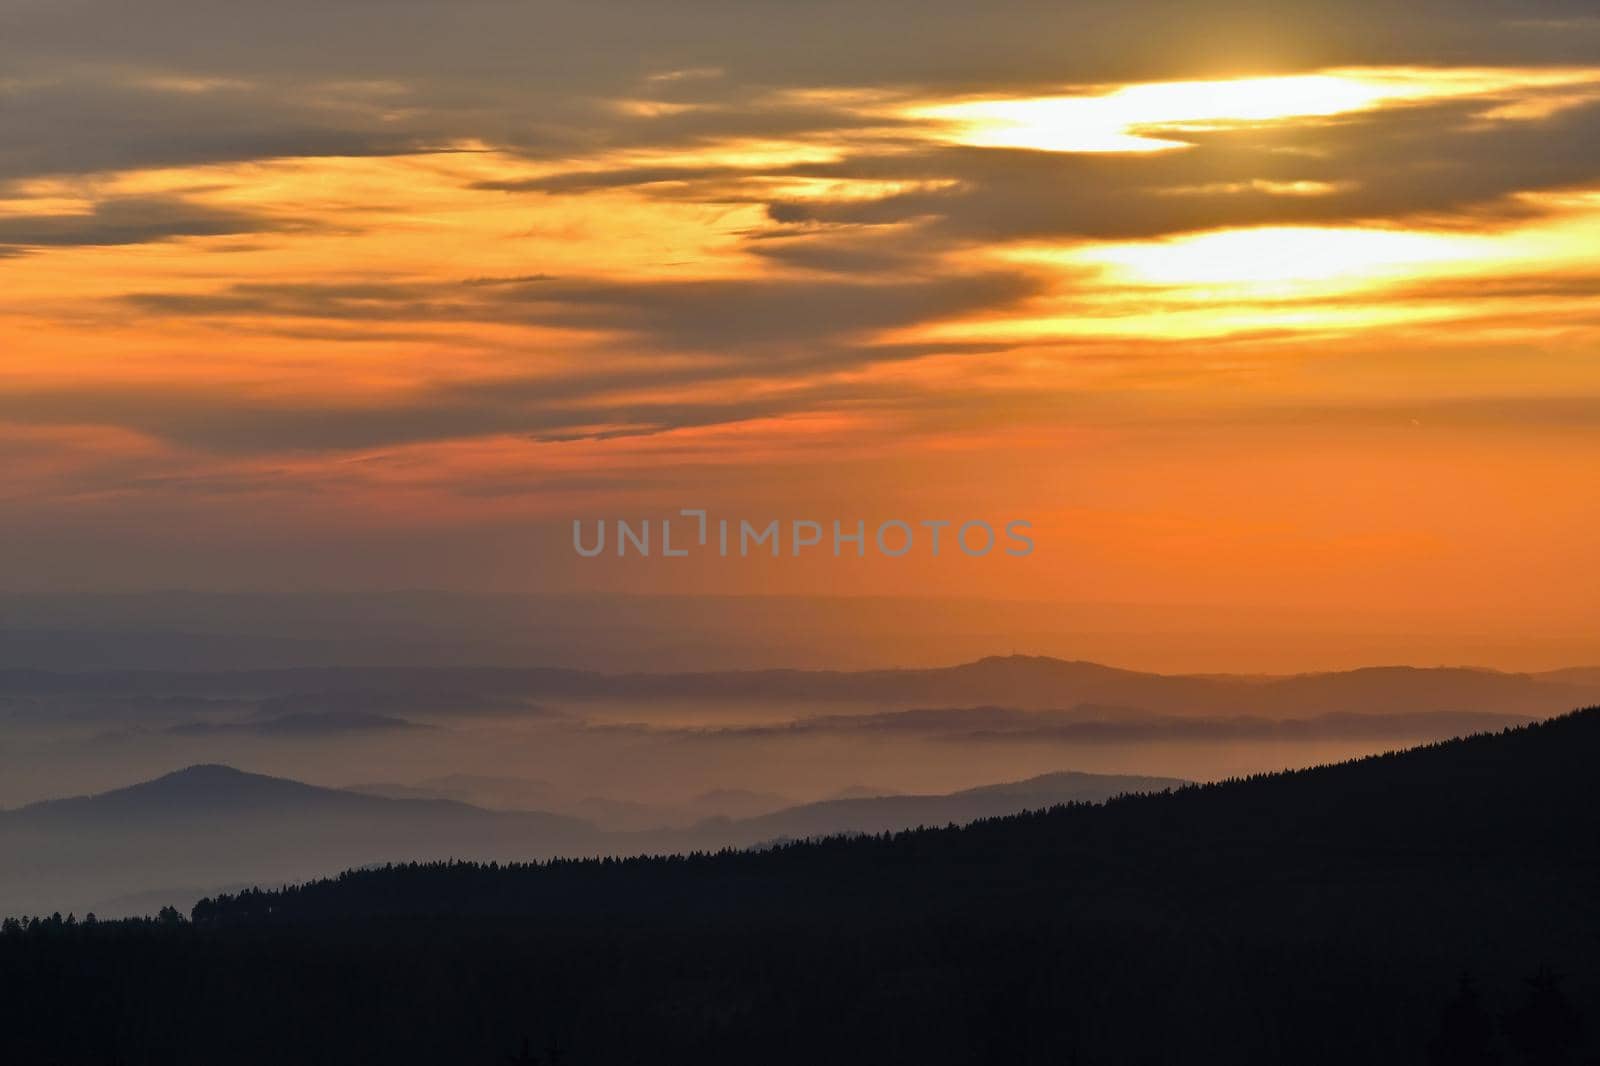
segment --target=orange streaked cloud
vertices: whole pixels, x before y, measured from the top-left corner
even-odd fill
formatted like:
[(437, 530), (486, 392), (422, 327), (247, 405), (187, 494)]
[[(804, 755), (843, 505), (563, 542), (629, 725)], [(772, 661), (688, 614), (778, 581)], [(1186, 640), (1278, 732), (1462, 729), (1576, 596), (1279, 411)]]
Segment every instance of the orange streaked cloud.
[[(633, 61), (537, 70), (473, 32), (430, 55), (386, 46), (377, 59), (291, 54), (273, 31), (218, 43), (226, 65), (183, 60), (136, 26), (124, 55), (64, 44), (42, 9), (20, 19), (37, 51), (0, 89), (0, 345), (0, 508), (17, 530), (120, 529), (130, 569), (167, 520), (241, 533), (269, 526), (314, 573), (317, 537), (334, 528), (474, 529), (559, 522), (571, 514), (719, 504), (1039, 515), (1061, 549), (996, 588), (1115, 597), (1269, 595), (1446, 595), (1474, 557), (1553, 604), (1576, 591), (1585, 548), (1565, 524), (1594, 516), (1581, 465), (1600, 442), (1596, 248), (1600, 230), (1600, 57), (1547, 30), (1482, 28), (1449, 63), (1421, 30), (1367, 56), (1358, 42), (1282, 44), (1277, 55), (1134, 56), (1119, 67), (1069, 49), (1055, 61), (1018, 47), (1016, 64), (959, 60), (955, 31), (927, 65), (882, 43), (881, 70), (850, 54), (757, 70), (730, 61), (734, 42), (771, 42), (745, 15), (706, 29), (720, 45), (638, 50)], [(1544, 550), (1516, 559), (1509, 526), (1482, 516), (1482, 501), (1522, 507)], [(417, 3), (384, 32), (416, 44), (431, 7)], [(904, 592), (928, 577), (910, 569), (860, 580)], [(717, 576), (732, 592), (815, 578)], [(1459, 488), (1412, 495), (1408, 479), (1450, 480)], [(1474, 478), (1511, 450), (1523, 465)], [(284, 19), (304, 28), (317, 16), (295, 3)]]

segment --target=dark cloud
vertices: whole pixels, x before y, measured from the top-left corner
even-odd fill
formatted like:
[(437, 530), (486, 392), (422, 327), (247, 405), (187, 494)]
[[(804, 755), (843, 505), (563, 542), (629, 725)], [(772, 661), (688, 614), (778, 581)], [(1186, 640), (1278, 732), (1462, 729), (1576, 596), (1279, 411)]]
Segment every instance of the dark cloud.
[(562, 325), (631, 331), (658, 345), (691, 350), (750, 351), (775, 344), (808, 346), (818, 341), (1009, 307), (1044, 290), (1041, 280), (1020, 272), (986, 272), (962, 276), (886, 281), (867, 276), (848, 280), (724, 280), (618, 284), (537, 286), (520, 290), (534, 319)]
[[(1250, 0), (1221, 8), (1179, 0), (1085, 0), (1068, 6), (1045, 0), (1002, 0), (979, 11), (957, 0), (756, 0), (734, 6), (717, 0), (510, 3), (505, 0), (287, 0), (269, 5), (218, 5), (207, 0), (149, 0), (134, 7), (111, 0), (22, 0), (0, 13), (0, 177), (300, 155), (363, 155), (434, 148), (469, 137), (544, 159), (569, 158), (582, 147), (690, 144), (715, 137), (819, 134), (862, 123), (848, 110), (816, 96), (773, 107), (775, 90), (823, 88), (889, 89), (933, 96), (985, 92), (1050, 92), (1099, 83), (1347, 65), (1549, 65), (1593, 62), (1592, 4), (1580, 0), (1546, 0), (1535, 19), (1513, 0), (1395, 4), (1369, 0)], [(608, 106), (623, 98), (693, 106), (639, 115)]]
[(426, 285), (376, 282), (365, 284), (270, 283), (237, 283), (212, 293), (131, 293), (123, 299), (126, 304), (150, 315), (182, 317), (235, 316), (264, 316), (337, 319), (342, 321), (389, 322), (469, 321), (481, 318), (476, 297), (468, 290)]
[[(548, 440), (642, 434), (852, 405), (891, 407), (913, 402), (905, 389), (820, 383), (816, 372), (917, 358), (932, 353), (981, 353), (997, 347), (983, 344), (878, 343), (873, 333), (953, 315), (1001, 311), (1041, 291), (1042, 281), (1024, 272), (992, 272), (953, 277), (936, 275), (881, 282), (870, 277), (619, 283), (535, 277), (479, 278), (452, 284), (238, 284), (202, 294), (148, 293), (127, 296), (123, 305), (146, 315), (233, 321), (288, 320), (415, 325), (466, 322), (576, 327), (613, 334), (615, 344), (659, 353), (674, 350), (707, 357), (688, 362), (664, 359), (655, 367), (597, 365), (582, 370), (481, 382), (439, 383), (382, 399), (306, 398), (278, 401), (202, 389), (37, 389), (0, 392), (0, 418), (25, 425), (104, 424), (121, 426), (182, 445), (223, 452), (352, 450), (412, 442), (517, 433)], [(652, 389), (717, 383), (781, 382), (783, 390), (730, 389), (725, 400), (640, 399)]]
[(477, 278), (455, 283), (280, 284), (240, 283), (212, 293), (144, 293), (125, 296), (123, 304), (146, 314), (187, 318), (290, 319), (421, 324), (464, 322), (579, 328), (617, 335), (617, 344), (642, 352), (687, 351), (715, 358), (688, 365), (664, 362), (656, 367), (594, 368), (579, 374), (450, 386), (440, 398), (486, 401), (572, 401), (616, 389), (688, 384), (723, 378), (775, 376), (915, 358), (933, 352), (996, 351), (996, 344), (877, 343), (869, 334), (958, 315), (1004, 311), (1044, 290), (1045, 278), (1019, 269), (952, 276), (933, 274), (880, 281), (872, 275), (843, 278), (783, 277), (710, 281), (616, 282), (557, 279), (540, 275), (502, 279)]
[(884, 234), (870, 230), (841, 234), (808, 234), (803, 232), (777, 235), (752, 243), (748, 249), (755, 254), (790, 268), (847, 276), (888, 276), (916, 268), (922, 252), (914, 238), (901, 241), (884, 239)]
[(982, 311), (1004, 309), (1042, 291), (1042, 279), (1021, 271), (991, 271), (958, 276), (929, 276), (882, 280), (867, 275), (848, 279), (785, 278), (673, 281), (628, 283), (545, 278), (480, 279), (449, 285), (389, 284), (239, 284), (208, 294), (141, 293), (128, 295), (125, 302), (145, 313), (180, 316), (271, 316), (365, 322), (487, 322), (569, 327), (635, 334), (654, 348), (674, 348), (739, 355), (775, 344), (800, 345)]
[(183, 64), (247, 78), (285, 69), (302, 76), (333, 70), (350, 79), (390, 76), (399, 68), (443, 78), (495, 82), (506, 77), (583, 92), (604, 81), (677, 71), (720, 71), (722, 76), (653, 81), (658, 91), (686, 92), (711, 82), (740, 84), (758, 75), (775, 84), (860, 83), (949, 82), (966, 86), (1004, 70), (1012, 83), (1064, 78), (1063, 69), (1113, 77), (1143, 76), (1185, 54), (1191, 63), (1266, 63), (1287, 57), (1317, 62), (1565, 62), (1592, 47), (1592, 6), (1580, 0), (1543, 0), (1536, 15), (1516, 0), (1425, 0), (1401, 6), (1370, 0), (1247, 0), (1220, 8), (1170, 0), (1088, 0), (1068, 6), (1043, 0), (1000, 0), (980, 12), (956, 0), (819, 0), (801, 6), (782, 0), (684, 0), (666, 7), (648, 0), (621, 0), (598, 7), (583, 0), (550, 0), (533, 6), (498, 0), (283, 0), (272, 5), (221, 8), (204, 0), (148, 0), (133, 10), (109, 0), (27, 0), (7, 7), (3, 52), (8, 60), (128, 61), (130, 55), (161, 65)]
[[(978, 355), (1006, 349), (998, 344), (882, 344), (864, 335), (949, 314), (1002, 311), (1036, 292), (1037, 282), (1025, 274), (893, 281), (795, 279), (644, 284), (595, 283), (544, 277), (472, 280), (453, 284), (239, 284), (208, 294), (140, 294), (126, 301), (141, 313), (227, 321), (277, 319), (433, 324), (472, 321), (593, 327), (637, 338), (645, 346), (699, 351), (713, 358), (615, 366), (601, 361), (581, 369), (480, 381), (438, 382), (386, 397), (300, 397), (278, 400), (200, 388), (14, 389), (0, 394), (0, 418), (23, 425), (117, 425), (190, 448), (226, 453), (362, 450), (409, 443), (508, 434), (555, 440), (636, 435), (820, 410), (897, 413), (924, 430), (996, 419), (1057, 421), (1069, 412), (1078, 421), (1125, 423), (1149, 419), (1148, 403), (1129, 404), (1105, 389), (1091, 407), (1053, 394), (1007, 396), (1002, 403), (975, 405), (970, 396), (941, 397), (899, 386), (821, 380), (816, 372), (942, 354)], [(1276, 407), (1258, 404), (1242, 413), (1214, 403), (1196, 417), (1202, 420), (1382, 425), (1593, 425), (1600, 403), (1586, 396), (1531, 395)], [(1533, 276), (1485, 289), (1485, 307), (1572, 288), (1570, 279)], [(1085, 358), (1131, 360), (1173, 355), (1172, 344), (1055, 345)], [(715, 382), (730, 386), (715, 400), (647, 399), (663, 390)], [(1437, 289), (1403, 298), (1460, 301), (1473, 295), (1456, 283), (1440, 283)], [(752, 390), (737, 386), (758, 382), (785, 386)], [(241, 490), (231, 477), (219, 489)]]
[(1600, 179), (1600, 101), (1572, 107), (1541, 120), (1488, 120), (1484, 115), (1506, 101), (1502, 98), (1385, 110), (1341, 119), (1219, 131), (1173, 131), (1192, 147), (1150, 154), (1093, 154), (954, 147), (850, 159), (829, 165), (794, 168), (809, 175), (924, 183), (916, 190), (871, 201), (772, 200), (768, 212), (777, 223), (873, 226), (922, 222), (948, 241), (1134, 239), (1237, 226), (1422, 220), (1442, 224), (1518, 219), (1536, 212), (1515, 194), (1582, 184)]
[[(360, 450), (411, 443), (511, 434), (550, 441), (639, 435), (867, 402), (871, 391), (799, 385), (780, 396), (740, 397), (698, 403), (649, 400), (607, 401), (605, 389), (622, 381), (602, 374), (598, 379), (514, 380), (474, 386), (440, 386), (381, 403), (323, 398), (276, 402), (254, 399), (228, 391), (121, 388), (100, 390), (82, 389), (0, 393), (0, 420), (27, 425), (112, 424), (186, 447), (222, 453), (258, 453)], [(637, 388), (637, 378), (630, 376), (626, 384)]]
[[(129, 79), (125, 63), (103, 70), (90, 69), (77, 80), (63, 78), (58, 71), (39, 81), (0, 82), (0, 179), (318, 156), (372, 156), (440, 150), (452, 134), (449, 122), (428, 110), (412, 112), (401, 123), (388, 119), (405, 100), (339, 97), (336, 87), (319, 91), (295, 84), (237, 85), (224, 81), (217, 87), (184, 91)], [(163, 72), (180, 81), (188, 70), (179, 67)]]
[(262, 232), (279, 232), (308, 229), (309, 223), (196, 203), (181, 197), (119, 197), (98, 201), (90, 212), (79, 214), (23, 215), (0, 217), (0, 252), (20, 253), (32, 248), (139, 244), (182, 237), (218, 236)]
[(607, 189), (670, 184), (704, 189), (708, 183), (718, 183), (746, 179), (758, 174), (793, 173), (800, 168), (784, 167), (761, 170), (732, 164), (712, 166), (668, 165), (661, 166), (574, 170), (535, 178), (476, 182), (472, 187), (477, 189), (508, 192), (578, 193)]
[[(1411, 224), (1479, 229), (1528, 220), (1546, 210), (1522, 194), (1589, 185), (1600, 179), (1600, 100), (1570, 103), (1544, 118), (1494, 118), (1500, 108), (1557, 91), (1528, 89), (1462, 100), (1393, 107), (1356, 115), (1233, 128), (1146, 131), (1190, 143), (1188, 148), (1151, 154), (1073, 153), (970, 147), (904, 139), (855, 145), (838, 161), (743, 167), (731, 165), (581, 168), (493, 187), (524, 193), (569, 194), (625, 187), (662, 199), (765, 204), (771, 225), (746, 234), (748, 251), (795, 268), (860, 278), (902, 275), (949, 248), (997, 241), (1143, 239), (1231, 227), (1264, 225)], [(786, 198), (772, 178), (897, 183), (903, 190), (875, 199)], [(672, 343), (696, 343), (688, 305), (681, 317), (657, 322), (643, 306), (621, 315)], [(602, 307), (606, 297), (598, 293), (570, 312), (572, 322), (585, 323), (582, 305)], [(732, 306), (729, 330), (747, 317)]]

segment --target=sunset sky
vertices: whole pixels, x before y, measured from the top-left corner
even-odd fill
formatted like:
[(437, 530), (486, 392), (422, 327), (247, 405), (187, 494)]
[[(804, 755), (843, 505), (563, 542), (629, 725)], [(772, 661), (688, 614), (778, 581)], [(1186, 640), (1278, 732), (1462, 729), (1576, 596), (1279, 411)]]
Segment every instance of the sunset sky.
[[(0, 0), (0, 588), (384, 588), (949, 594), (1074, 601), (1226, 603), (1388, 611), (1424, 604), (1489, 628), (1524, 611), (1600, 621), (1600, 17), (1590, 3), (1241, 3), (680, 2)], [(1031, 520), (1038, 548), (1028, 559), (633, 563), (573, 557), (572, 519), (665, 517), (686, 506), (737, 518)]]

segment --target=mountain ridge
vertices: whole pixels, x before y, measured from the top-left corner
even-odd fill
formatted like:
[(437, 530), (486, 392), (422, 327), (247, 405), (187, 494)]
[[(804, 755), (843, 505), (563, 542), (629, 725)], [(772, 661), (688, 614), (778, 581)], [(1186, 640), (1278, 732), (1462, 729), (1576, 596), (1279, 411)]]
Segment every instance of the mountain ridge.
[[(1207, 869), (1220, 885), (1250, 886), (1249, 870), (1218, 862), (1218, 856), (1269, 861), (1274, 877), (1249, 889), (1256, 894), (1301, 865), (1347, 877), (1385, 869), (1399, 876), (1417, 864), (1442, 864), (1455, 876), (1497, 879), (1526, 873), (1516, 860), (1600, 876), (1600, 779), (1591, 770), (1600, 753), (1600, 707), (1585, 707), (1550, 720), (1312, 767), (1245, 776), (1157, 793), (1137, 793), (1098, 804), (1069, 804), (981, 820), (964, 827), (931, 827), (850, 839), (821, 838), (762, 852), (726, 852), (697, 859), (641, 855), (615, 862), (561, 861), (523, 866), (518, 876), (568, 884), (623, 885), (628, 869), (647, 870), (676, 861), (681, 872), (670, 902), (648, 897), (643, 907), (701, 912), (690, 885), (729, 876), (752, 892), (759, 882), (789, 900), (794, 879), (812, 858), (847, 859), (852, 885), (886, 904), (905, 905), (901, 882), (942, 854), (947, 861), (1033, 870), (1033, 877), (1011, 880), (991, 874), (946, 885), (929, 881), (924, 890), (1009, 894), (1010, 887), (1047, 898), (1054, 882), (1079, 883), (1084, 871), (1137, 873), (1140, 892), (1162, 897), (1177, 883), (1142, 876), (1147, 869)], [(333, 899), (361, 878), (408, 878), (403, 867), (396, 872), (366, 871), (308, 884), (281, 896)], [(869, 869), (883, 884), (852, 880)], [(472, 906), (469, 896), (452, 895), (452, 905)], [(462, 885), (483, 883), (476, 875), (462, 874)], [(582, 892), (568, 901), (587, 907)], [(893, 857), (918, 860), (903, 868)], [(225, 918), (226, 903), (210, 912)], [(293, 918), (285, 909), (274, 920)]]
[(492, 809), (456, 800), (421, 796), (391, 797), (316, 785), (204, 762), (102, 793), (43, 801), (0, 813), (0, 851), (13, 870), (0, 863), (0, 904), (15, 909), (97, 909), (104, 915), (111, 900), (142, 898), (175, 885), (279, 884), (333, 870), (407, 859), (456, 857), (518, 861), (557, 856), (623, 855), (646, 850), (685, 852), (760, 845), (778, 836), (817, 836), (969, 821), (998, 813), (1074, 800), (1099, 800), (1149, 783), (1170, 786), (1172, 780), (1068, 772), (944, 794), (827, 801), (748, 817), (707, 819), (687, 826), (605, 830), (584, 818), (560, 811)]
[(1304, 717), (1327, 712), (1471, 710), (1547, 715), (1600, 700), (1600, 671), (1582, 667), (1541, 673), (1509, 672), (1477, 667), (1391, 665), (1284, 675), (1160, 674), (1047, 656), (988, 656), (948, 666), (859, 670), (752, 669), (719, 671), (613, 673), (558, 667), (317, 667), (207, 672), (111, 671), (68, 673), (34, 670), (0, 670), (0, 694), (45, 695), (75, 693), (151, 698), (228, 696), (257, 703), (266, 722), (294, 713), (349, 705), (367, 713), (410, 719), (416, 715), (458, 713), (549, 714), (542, 700), (712, 703), (786, 702), (925, 705), (929, 703), (1003, 704), (1036, 710), (1080, 704), (1124, 705), (1155, 713), (1206, 715), (1245, 714)]

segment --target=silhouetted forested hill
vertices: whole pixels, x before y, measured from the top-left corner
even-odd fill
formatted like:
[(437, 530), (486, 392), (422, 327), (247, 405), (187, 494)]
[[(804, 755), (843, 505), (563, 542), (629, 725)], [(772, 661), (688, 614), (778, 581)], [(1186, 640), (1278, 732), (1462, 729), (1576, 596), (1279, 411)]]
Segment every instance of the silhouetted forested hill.
[(41, 921), (0, 935), (0, 992), (8, 1010), (0, 1047), (25, 1062), (218, 1063), (317, 1062), (502, 1063), (529, 1038), (532, 1055), (555, 1041), (565, 1062), (1268, 1064), (1592, 1062), (1600, 1020), (1600, 802), (1600, 708), (1523, 728), (1330, 767), (933, 830), (719, 855), (498, 867), (444, 864), (365, 871), (279, 893), (250, 893), (201, 903), (193, 919), (96, 926)]
[(1066, 772), (950, 794), (862, 798), (803, 805), (748, 819), (712, 818), (681, 828), (610, 834), (576, 818), (541, 811), (487, 810), (447, 799), (385, 797), (315, 786), (214, 765), (197, 765), (136, 785), (96, 795), (46, 801), (0, 815), (0, 911), (98, 910), (103, 918), (144, 913), (151, 899), (183, 908), (225, 886), (289, 884), (335, 870), (404, 860), (489, 859), (530, 861), (555, 856), (625, 855), (744, 847), (793, 838), (970, 822), (974, 819), (1183, 785), (1178, 779)]

